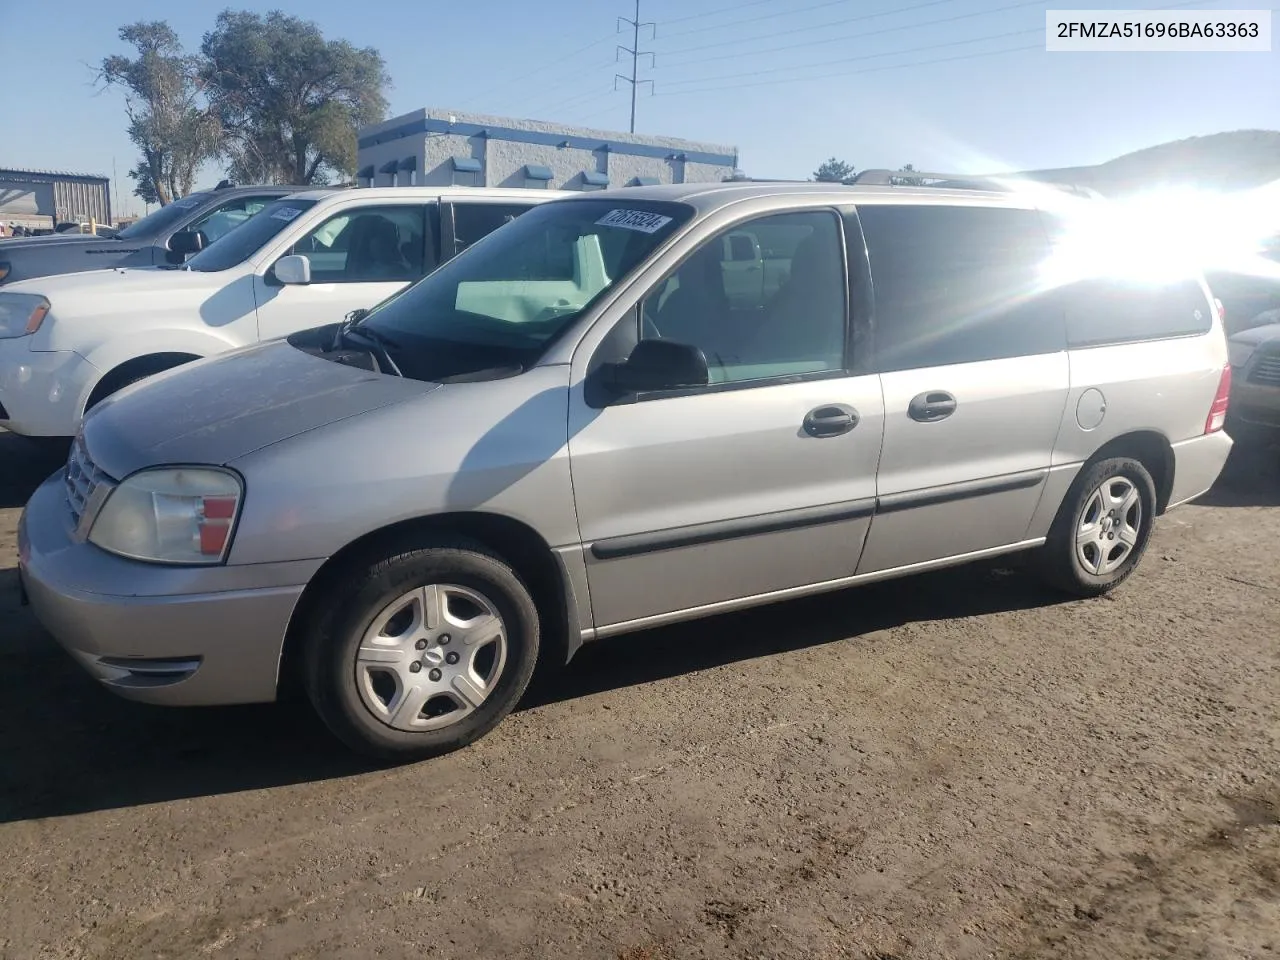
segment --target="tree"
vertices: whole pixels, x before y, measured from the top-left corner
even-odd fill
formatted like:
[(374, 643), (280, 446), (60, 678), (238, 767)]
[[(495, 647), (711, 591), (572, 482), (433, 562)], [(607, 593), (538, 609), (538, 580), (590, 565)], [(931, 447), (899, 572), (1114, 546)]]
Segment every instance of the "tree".
[[(921, 186), (926, 182), (923, 178), (916, 176), (903, 176), (891, 178), (895, 184), (907, 186)], [(917, 172), (912, 164), (908, 163), (899, 168), (899, 173), (912, 174)]]
[(128, 176), (135, 181), (134, 195), (142, 199), (145, 204), (160, 204), (160, 192), (152, 178), (151, 172), (144, 159), (139, 161), (135, 167), (129, 171)]
[(200, 165), (216, 153), (218, 122), (200, 103), (201, 88), (196, 59), (185, 54), (174, 30), (164, 21), (139, 22), (120, 28), (118, 37), (137, 51), (135, 59), (120, 55), (106, 57), (99, 66), (97, 78), (105, 87), (117, 87), (124, 91), (129, 136), (142, 152), (139, 164), (129, 173), (137, 185), (135, 192), (149, 202), (164, 204), (189, 192)]
[(332, 174), (352, 175), (356, 170), (357, 127), (384, 119), (387, 105), (384, 91), (390, 83), (381, 55), (373, 48), (358, 49), (344, 40), (325, 40), (316, 24), (275, 10), (266, 15), (225, 10), (217, 16), (214, 29), (203, 37), (204, 77), (207, 82), (210, 101), (224, 131), (222, 150), (234, 178), (249, 181), (307, 184), (326, 183)]
[(813, 180), (824, 182), (841, 182), (854, 176), (855, 172), (854, 166), (832, 156), (820, 165), (812, 175)]

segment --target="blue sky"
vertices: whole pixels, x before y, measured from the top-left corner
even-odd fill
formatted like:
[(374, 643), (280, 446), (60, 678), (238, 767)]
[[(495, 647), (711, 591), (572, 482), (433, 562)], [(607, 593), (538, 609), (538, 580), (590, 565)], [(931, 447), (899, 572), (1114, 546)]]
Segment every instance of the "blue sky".
[[(642, 0), (642, 19), (657, 24), (640, 45), (656, 55), (640, 72), (653, 86), (639, 89), (637, 131), (737, 145), (746, 172), (760, 177), (804, 177), (831, 154), (862, 167), (913, 164), (919, 169), (967, 172), (1089, 164), (1170, 139), (1242, 128), (1280, 129), (1280, 53), (1048, 53), (1044, 51), (1044, 10), (1114, 8), (1119, 5), (998, 0)], [(632, 16), (634, 0), (488, 0), (482, 3), (359, 4), (334, 0), (243, 2), (231, 6), (265, 12), (276, 8), (318, 22), (325, 34), (380, 49), (391, 75), (390, 116), (427, 106), (560, 121), (604, 129), (627, 129), (629, 102), (624, 84), (614, 93), (615, 42), (630, 42), (630, 34), (615, 34), (616, 16)], [(92, 63), (125, 49), (115, 37), (121, 23), (166, 18), (193, 51), (221, 6), (207, 2), (64, 0), (0, 0), (4, 15), (4, 103), (0, 132), (0, 166), (118, 172), (124, 209), (139, 209), (126, 173), (135, 160), (119, 93), (94, 91)], [(1245, 9), (1247, 0), (1194, 4), (1201, 9)], [(220, 172), (212, 166), (202, 179), (211, 184)]]

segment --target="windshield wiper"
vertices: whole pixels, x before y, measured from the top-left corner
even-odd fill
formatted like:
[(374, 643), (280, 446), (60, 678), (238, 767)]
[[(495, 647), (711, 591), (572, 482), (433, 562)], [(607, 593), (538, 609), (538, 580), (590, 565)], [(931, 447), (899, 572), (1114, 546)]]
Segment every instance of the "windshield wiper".
[(369, 349), (377, 361), (379, 368), (402, 378), (404, 376), (390, 355), (387, 349), (400, 349), (400, 344), (392, 338), (371, 327), (362, 327), (363, 322), (370, 312), (365, 309), (358, 309), (348, 314), (337, 330), (331, 349), (335, 350), (347, 343), (356, 343)]
[(369, 313), (368, 309), (361, 308), (352, 311), (347, 314), (335, 333), (331, 349), (337, 349), (341, 346), (347, 335), (359, 325)]

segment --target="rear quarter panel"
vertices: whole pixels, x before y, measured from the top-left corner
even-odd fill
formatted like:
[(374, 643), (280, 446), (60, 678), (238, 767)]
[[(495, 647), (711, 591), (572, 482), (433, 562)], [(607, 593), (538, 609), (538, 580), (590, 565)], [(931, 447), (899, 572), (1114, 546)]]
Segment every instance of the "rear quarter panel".
[[(1069, 352), (1071, 386), (1053, 453), (1052, 466), (1040, 502), (1027, 533), (1028, 538), (1045, 537), (1080, 468), (1107, 443), (1126, 434), (1141, 432), (1157, 433), (1173, 445), (1201, 436), (1227, 360), (1225, 334), (1216, 319), (1209, 333), (1195, 336), (1074, 349)], [(1091, 425), (1089, 410), (1096, 411), (1103, 409), (1101, 422)], [(1177, 489), (1176, 464), (1174, 482)]]
[[(1174, 443), (1201, 435), (1227, 359), (1226, 341), (1217, 321), (1209, 333), (1197, 336), (1076, 349), (1069, 351), (1071, 388), (1054, 454), (1054, 465), (1084, 462), (1112, 438), (1137, 431), (1154, 431)], [(1085, 426), (1088, 422), (1081, 401), (1090, 390), (1101, 394), (1105, 407), (1101, 423), (1089, 430)]]

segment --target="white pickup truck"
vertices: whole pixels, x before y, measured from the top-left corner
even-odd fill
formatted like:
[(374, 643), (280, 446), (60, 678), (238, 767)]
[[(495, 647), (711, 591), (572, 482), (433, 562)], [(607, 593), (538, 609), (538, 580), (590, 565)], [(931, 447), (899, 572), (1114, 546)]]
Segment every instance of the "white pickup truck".
[(548, 190), (406, 187), (303, 191), (277, 200), (178, 267), (120, 268), (33, 278), (0, 289), (0, 427), (31, 437), (73, 437), (85, 410), (124, 386), (177, 365), (304, 329), (339, 321), (351, 311), (375, 305), (530, 207), (566, 194)]

